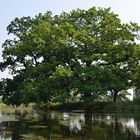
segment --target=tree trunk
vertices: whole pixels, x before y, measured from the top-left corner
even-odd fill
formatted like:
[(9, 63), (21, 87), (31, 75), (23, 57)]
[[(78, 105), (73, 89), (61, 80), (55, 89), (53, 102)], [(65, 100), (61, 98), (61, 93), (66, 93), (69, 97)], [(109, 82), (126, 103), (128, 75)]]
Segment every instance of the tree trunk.
[(114, 91), (113, 96), (113, 102), (116, 102), (117, 100), (118, 92)]

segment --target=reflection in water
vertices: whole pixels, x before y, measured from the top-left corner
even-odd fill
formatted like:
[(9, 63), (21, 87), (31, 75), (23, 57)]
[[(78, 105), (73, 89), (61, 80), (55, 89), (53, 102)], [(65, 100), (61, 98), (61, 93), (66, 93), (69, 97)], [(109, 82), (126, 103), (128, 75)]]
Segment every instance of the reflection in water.
[(73, 114), (75, 113), (71, 114), (73, 113), (63, 113), (63, 120), (65, 121), (61, 121), (61, 125), (62, 124), (68, 127), (69, 127), (70, 131), (77, 131), (75, 132), (80, 131), (81, 131), (82, 128), (85, 124), (85, 118), (84, 113), (79, 114), (77, 113)]
[(113, 126), (118, 127), (120, 128), (121, 126), (121, 129), (123, 132), (124, 133), (129, 130), (129, 131), (133, 133), (137, 136), (140, 136), (140, 128), (138, 128), (138, 123), (140, 123), (139, 121), (137, 121), (133, 118), (125, 118), (112, 115), (111, 117), (111, 115), (103, 116), (97, 116), (93, 115), (92, 121), (95, 122), (93, 121), (98, 121), (98, 123), (101, 123), (103, 121), (108, 125), (114, 124), (113, 125)]
[(140, 121), (139, 116), (126, 116), (114, 114), (95, 114), (87, 113), (65, 112), (58, 112), (54, 111), (45, 113), (46, 112), (39, 112), (34, 111), (30, 112), (21, 112), (23, 113), (18, 112), (12, 113), (13, 114), (7, 113), (7, 114), (0, 112), (0, 140), (55, 140), (90, 140), (136, 140), (140, 139)]
[(139, 136), (140, 134), (140, 129), (138, 127), (138, 123), (133, 119), (135, 118), (130, 118), (126, 120), (126, 119), (123, 118), (121, 119), (120, 120), (123, 126), (123, 130), (125, 133), (126, 129), (128, 129), (132, 132), (137, 136)]

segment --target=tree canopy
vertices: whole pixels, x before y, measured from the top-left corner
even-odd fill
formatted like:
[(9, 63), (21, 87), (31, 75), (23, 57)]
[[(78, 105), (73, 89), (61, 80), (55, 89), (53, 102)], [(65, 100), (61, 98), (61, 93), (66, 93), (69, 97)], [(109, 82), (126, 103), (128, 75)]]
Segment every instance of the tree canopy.
[(3, 101), (8, 104), (14, 104), (19, 105), (23, 103), (26, 104), (33, 102), (38, 103), (43, 102), (45, 103), (50, 102), (71, 102), (77, 100), (85, 102), (92, 102), (96, 100), (102, 100), (106, 98), (112, 98), (115, 102), (118, 96), (120, 96), (124, 93), (123, 91), (135, 86), (138, 86), (139, 80), (139, 56), (140, 48), (138, 44), (140, 27), (135, 23), (123, 24), (117, 15), (111, 12), (110, 8), (105, 9), (92, 7), (94, 8), (87, 10), (76, 9), (68, 13), (63, 12), (59, 15), (54, 15), (50, 12), (38, 15), (33, 18), (31, 17), (15, 18), (7, 28), (8, 34), (12, 34), (15, 38), (11, 39), (7, 39), (3, 44), (3, 62), (0, 63), (0, 67), (2, 71), (8, 68), (12, 78), (10, 79), (3, 79), (0, 84), (1, 88), (0, 88)]

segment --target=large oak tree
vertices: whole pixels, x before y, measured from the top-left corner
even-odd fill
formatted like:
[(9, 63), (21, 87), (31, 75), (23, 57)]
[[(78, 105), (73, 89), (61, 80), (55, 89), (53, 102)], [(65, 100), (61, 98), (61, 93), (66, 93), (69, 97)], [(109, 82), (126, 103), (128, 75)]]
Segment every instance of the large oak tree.
[(79, 10), (81, 9), (74, 10), (69, 13), (62, 12), (62, 14), (53, 16), (51, 12), (47, 12), (46, 14), (39, 14), (33, 18), (29, 17), (17, 18), (11, 22), (9, 26), (7, 27), (8, 33), (13, 35), (14, 39), (7, 39), (3, 45), (3, 61), (0, 65), (1, 70), (8, 68), (13, 78), (11, 79), (4, 79), (1, 83), (1, 94), (5, 103), (12, 104), (20, 104), (22, 103), (27, 104), (30, 102), (47, 102), (52, 101), (69, 102), (73, 97), (80, 95), (80, 101), (89, 101), (91, 102), (102, 97), (109, 96), (113, 96), (113, 101), (117, 100), (118, 95), (121, 95), (121, 91), (126, 90), (136, 85), (137, 78), (139, 74), (138, 65), (139, 67), (139, 44), (137, 43), (139, 39), (139, 26), (133, 23), (127, 24), (123, 24), (120, 20), (117, 15), (110, 11), (110, 9), (97, 9), (94, 7), (88, 10)]

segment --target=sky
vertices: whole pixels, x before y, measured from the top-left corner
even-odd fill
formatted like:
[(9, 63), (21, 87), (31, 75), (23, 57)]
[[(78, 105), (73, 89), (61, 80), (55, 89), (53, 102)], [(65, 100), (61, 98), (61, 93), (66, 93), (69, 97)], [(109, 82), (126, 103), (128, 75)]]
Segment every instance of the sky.
[[(84, 9), (88, 9), (94, 6), (99, 7), (111, 7), (111, 10), (117, 14), (118, 14), (122, 22), (130, 22), (130, 21), (139, 23), (140, 25), (140, 0), (1, 0), (0, 3), (0, 61), (2, 61), (2, 56), (1, 58), (2, 50), (1, 45), (8, 37), (7, 33), (6, 28), (15, 17), (31, 16), (32, 17), (38, 14), (39, 13), (44, 13), (47, 11), (52, 11), (54, 15), (55, 14), (59, 14), (63, 11), (69, 12), (70, 11), (73, 9), (78, 9), (76, 8)], [(3, 78), (8, 76), (8, 73), (6, 72), (2, 73), (1, 71), (0, 73), (0, 78)]]

